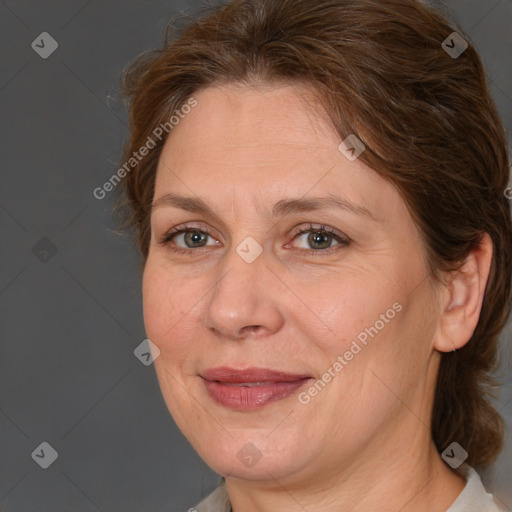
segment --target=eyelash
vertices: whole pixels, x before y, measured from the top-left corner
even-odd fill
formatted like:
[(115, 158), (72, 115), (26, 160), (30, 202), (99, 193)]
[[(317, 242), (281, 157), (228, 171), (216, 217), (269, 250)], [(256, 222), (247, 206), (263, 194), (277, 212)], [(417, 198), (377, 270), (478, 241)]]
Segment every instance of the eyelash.
[[(329, 255), (338, 250), (336, 247), (342, 248), (350, 245), (351, 240), (347, 237), (343, 237), (332, 230), (322, 225), (315, 227), (311, 223), (308, 229), (299, 230), (293, 234), (293, 241), (299, 236), (311, 232), (319, 232), (333, 237), (339, 244), (326, 249), (298, 249), (299, 253), (306, 253), (315, 256)], [(197, 226), (189, 225), (179, 226), (170, 230), (161, 237), (158, 242), (160, 246), (166, 246), (177, 236), (184, 233), (197, 232), (213, 237), (212, 233), (208, 229)], [(198, 249), (190, 248), (186, 249), (178, 247), (172, 247), (171, 250), (176, 253), (192, 256), (197, 253)]]

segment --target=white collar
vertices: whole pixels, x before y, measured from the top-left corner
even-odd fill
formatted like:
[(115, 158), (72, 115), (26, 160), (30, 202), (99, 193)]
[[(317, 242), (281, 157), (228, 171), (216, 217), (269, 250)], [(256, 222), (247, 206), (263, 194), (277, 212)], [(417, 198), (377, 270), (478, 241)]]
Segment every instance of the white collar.
[(470, 466), (463, 464), (455, 471), (460, 475), (466, 479), (466, 485), (455, 501), (446, 512), (504, 512), (496, 503), (492, 495), (487, 492), (478, 473)]

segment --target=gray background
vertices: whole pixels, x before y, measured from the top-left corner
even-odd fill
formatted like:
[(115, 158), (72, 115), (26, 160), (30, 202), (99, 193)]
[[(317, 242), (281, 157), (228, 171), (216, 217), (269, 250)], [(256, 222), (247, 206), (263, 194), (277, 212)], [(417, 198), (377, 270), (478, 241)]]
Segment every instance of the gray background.
[[(111, 212), (115, 193), (99, 201), (92, 196), (93, 189), (103, 184), (117, 169), (122, 141), (127, 134), (127, 115), (117, 93), (122, 68), (140, 52), (160, 44), (167, 21), (178, 12), (194, 13), (203, 2), (114, 0), (102, 1), (10, 0), (0, 2), (0, 131), (0, 220), (1, 230), (0, 303), (1, 325), (0, 384), (0, 511), (15, 512), (179, 511), (188, 509), (215, 487), (218, 478), (198, 457), (175, 426), (164, 404), (152, 366), (144, 366), (132, 353), (145, 337), (142, 319), (139, 260), (130, 240), (113, 234)], [(447, 3), (485, 60), (494, 97), (511, 137), (512, 129), (512, 0), (453, 0)], [(512, 507), (512, 377), (509, 346), (504, 347), (504, 360), (501, 373), (504, 384), (499, 406), (508, 423), (507, 449), (493, 467), (484, 474), (485, 481), (510, 511)], [(47, 469), (40, 468), (30, 455), (45, 440), (58, 452), (58, 459)], [(43, 32), (49, 32), (60, 46), (47, 60), (40, 57), (30, 45)], [(512, 339), (510, 323), (503, 338)]]

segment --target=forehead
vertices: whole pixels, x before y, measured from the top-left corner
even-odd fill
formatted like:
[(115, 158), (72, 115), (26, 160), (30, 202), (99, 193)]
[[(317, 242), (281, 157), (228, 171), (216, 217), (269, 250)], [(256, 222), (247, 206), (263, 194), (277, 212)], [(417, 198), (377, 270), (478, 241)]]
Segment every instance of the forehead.
[(338, 148), (341, 140), (311, 91), (303, 86), (281, 85), (250, 86), (228, 85), (203, 89), (194, 95), (198, 105), (174, 127), (164, 146), (157, 172), (155, 199), (169, 191), (210, 199), (209, 203), (216, 208), (227, 202), (239, 211), (243, 208), (250, 209), (251, 203), (261, 211), (267, 210), (284, 197), (313, 197), (332, 193), (371, 210), (377, 218), (398, 215), (403, 217), (405, 208), (392, 185), (359, 160), (351, 162), (342, 155)]
[(179, 150), (181, 158), (189, 158), (196, 154), (205, 154), (216, 159), (225, 160), (243, 155), (250, 157), (256, 163), (274, 153), (282, 155), (294, 151), (309, 151), (312, 145), (335, 148), (339, 142), (338, 137), (314, 95), (312, 90), (300, 85), (266, 84), (247, 86), (236, 84), (223, 85), (200, 90), (194, 97), (198, 104), (174, 129), (168, 138), (166, 145)]

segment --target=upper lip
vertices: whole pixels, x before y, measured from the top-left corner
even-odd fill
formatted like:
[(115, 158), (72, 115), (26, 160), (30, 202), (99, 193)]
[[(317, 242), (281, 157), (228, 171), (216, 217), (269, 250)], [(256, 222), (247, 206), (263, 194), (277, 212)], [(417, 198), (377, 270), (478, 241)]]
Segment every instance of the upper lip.
[(254, 367), (242, 369), (238, 369), (227, 367), (217, 367), (204, 370), (200, 376), (207, 380), (234, 383), (265, 382), (291, 382), (306, 378), (310, 378), (310, 375), (302, 374), (296, 374), (273, 370), (265, 368)]

